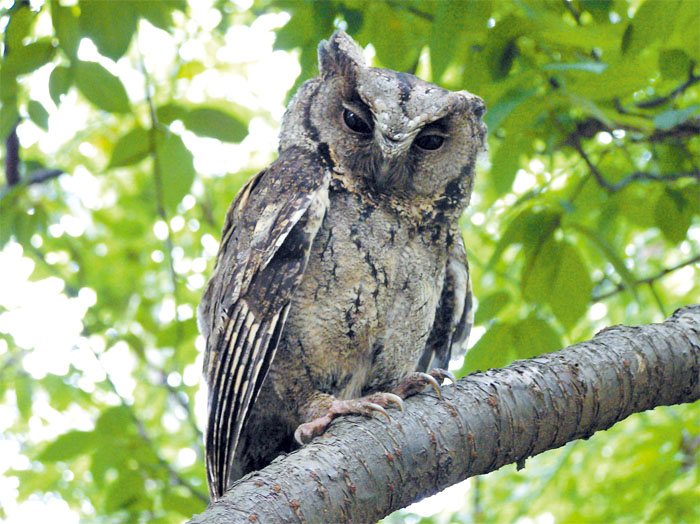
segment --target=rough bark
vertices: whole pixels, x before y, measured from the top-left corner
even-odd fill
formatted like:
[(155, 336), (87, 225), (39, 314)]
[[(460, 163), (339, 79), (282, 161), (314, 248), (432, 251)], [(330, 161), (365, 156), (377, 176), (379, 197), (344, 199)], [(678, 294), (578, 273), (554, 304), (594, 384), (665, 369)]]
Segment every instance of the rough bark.
[(391, 411), (392, 422), (350, 416), (334, 422), (328, 432), (303, 448), (238, 481), (216, 502), (189, 522), (195, 523), (372, 523), (393, 511), (474, 475), (486, 473), (513, 462), (523, 463), (527, 458), (606, 429), (632, 414), (657, 407), (700, 400), (700, 304), (680, 309), (664, 323), (632, 327), (617, 326), (604, 329), (591, 340), (536, 358), (516, 362), (507, 367), (469, 375), (458, 382), (457, 392), (450, 386), (444, 388), (441, 402), (430, 392), (408, 399), (405, 412)]

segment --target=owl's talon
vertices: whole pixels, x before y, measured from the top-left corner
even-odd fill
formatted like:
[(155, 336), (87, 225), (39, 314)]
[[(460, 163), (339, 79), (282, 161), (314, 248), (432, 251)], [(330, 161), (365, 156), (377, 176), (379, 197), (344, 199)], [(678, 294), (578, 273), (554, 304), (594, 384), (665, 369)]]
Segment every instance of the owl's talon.
[(441, 393), (440, 386), (435, 378), (431, 375), (426, 373), (418, 372), (417, 376), (424, 380), (424, 381), (434, 389), (439, 399), (442, 399), (442, 395)]
[(454, 375), (454, 374), (447, 370), (441, 370), (445, 373), (445, 378), (449, 379), (451, 381), (454, 388), (455, 393), (457, 393), (457, 381)]
[(380, 413), (381, 414), (386, 417), (387, 421), (391, 422), (391, 419), (389, 415), (385, 409), (381, 406), (377, 404), (373, 403), (370, 402), (363, 405), (367, 408), (368, 408), (374, 412)]
[(395, 405), (400, 411), (404, 411), (404, 403), (402, 398), (392, 393), (382, 393), (388, 403)]

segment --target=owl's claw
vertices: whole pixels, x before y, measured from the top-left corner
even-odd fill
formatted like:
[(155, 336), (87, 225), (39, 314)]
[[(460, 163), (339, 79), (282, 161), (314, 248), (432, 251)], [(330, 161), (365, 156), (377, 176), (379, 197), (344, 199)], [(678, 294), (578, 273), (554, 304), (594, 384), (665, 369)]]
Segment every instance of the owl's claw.
[(428, 384), (434, 389), (439, 399), (443, 399), (440, 387), (440, 383), (445, 379), (449, 379), (453, 384), (456, 392), (457, 388), (456, 379), (453, 374), (449, 371), (438, 368), (434, 368), (430, 373), (416, 372), (405, 377), (393, 391), (397, 395), (403, 398), (406, 398), (422, 391)]
[(392, 393), (384, 392), (372, 394), (362, 398), (345, 400), (334, 400), (322, 415), (298, 426), (294, 434), (297, 444), (302, 445), (325, 431), (333, 419), (339, 416), (349, 414), (357, 414), (371, 417), (376, 413), (386, 417), (387, 421), (391, 422), (391, 418), (385, 408), (392, 405), (403, 411), (404, 407), (403, 400), (399, 396)]
[(421, 372), (417, 372), (415, 376), (419, 379), (422, 379), (426, 384), (431, 386), (435, 391), (439, 399), (442, 399), (442, 395), (441, 393), (440, 386), (434, 377), (426, 373)]

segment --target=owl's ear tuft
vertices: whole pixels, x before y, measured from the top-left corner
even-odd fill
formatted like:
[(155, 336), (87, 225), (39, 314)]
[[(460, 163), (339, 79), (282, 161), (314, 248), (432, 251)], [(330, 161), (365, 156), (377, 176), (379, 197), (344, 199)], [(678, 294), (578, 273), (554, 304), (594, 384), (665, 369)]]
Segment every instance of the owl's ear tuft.
[(364, 67), (364, 60), (360, 46), (346, 33), (341, 30), (336, 30), (329, 39), (321, 42), (318, 47), (318, 53), (319, 69), (322, 77), (326, 78), (338, 75), (342, 76), (353, 75), (360, 68)]

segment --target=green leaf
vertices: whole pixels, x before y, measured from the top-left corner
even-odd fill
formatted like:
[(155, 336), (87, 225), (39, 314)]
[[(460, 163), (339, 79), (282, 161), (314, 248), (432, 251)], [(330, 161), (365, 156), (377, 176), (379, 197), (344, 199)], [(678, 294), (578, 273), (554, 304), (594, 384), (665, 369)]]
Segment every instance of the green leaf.
[(466, 14), (470, 7), (470, 2), (439, 2), (437, 6), (430, 36), (428, 43), (430, 50), (431, 74), (434, 82), (439, 82), (443, 74), (459, 46), (455, 45), (462, 36)]
[(496, 291), (479, 301), (474, 320), (474, 325), (480, 325), (495, 318), (498, 313), (510, 302), (511, 298), (510, 294), (505, 291)]
[(15, 105), (3, 104), (0, 108), (0, 140), (4, 141), (17, 124), (19, 119), (19, 113)]
[(27, 105), (27, 109), (30, 119), (39, 127), (48, 132), (48, 123), (49, 115), (45, 108), (44, 108), (42, 104), (35, 100), (30, 100)]
[(172, 133), (159, 133), (156, 142), (156, 152), (161, 178), (160, 182), (164, 207), (170, 210), (174, 210), (181, 200), (189, 191), (195, 176), (192, 153), (187, 149), (179, 136)]
[(111, 513), (121, 509), (129, 509), (138, 504), (145, 493), (144, 478), (138, 471), (130, 470), (121, 470), (117, 480), (108, 486), (105, 497), (105, 505), (104, 509), (106, 513)]
[(61, 96), (67, 93), (72, 83), (73, 79), (72, 71), (69, 67), (59, 65), (52, 70), (49, 80), (49, 92), (52, 99), (57, 106), (60, 104)]
[(530, 358), (561, 349), (561, 338), (549, 323), (532, 313), (524, 319), (516, 323), (512, 327), (512, 335), (514, 343), (513, 349), (515, 354), (515, 358), (520, 359)]
[(417, 63), (424, 40), (423, 35), (428, 27), (424, 20), (410, 13), (409, 11), (392, 6), (384, 2), (372, 2), (365, 13), (363, 29), (360, 35), (360, 40), (371, 41), (376, 51), (376, 57), (380, 64), (395, 70), (412, 72)]
[(60, 47), (71, 60), (77, 59), (77, 52), (81, 38), (80, 26), (76, 11), (76, 6), (70, 6), (64, 7), (59, 5), (58, 1), (55, 0), (51, 2), (52, 20), (56, 35), (58, 38)]
[(181, 118), (185, 126), (191, 131), (200, 136), (210, 137), (229, 142), (240, 142), (245, 138), (248, 132), (247, 126), (233, 115), (225, 111), (211, 107), (197, 107), (183, 114)]
[(661, 2), (654, 0), (646, 0), (637, 10), (625, 34), (622, 49), (625, 54), (636, 54), (656, 41), (667, 37), (672, 33), (676, 19), (676, 12), (681, 4), (680, 0), (665, 0)]
[(61, 435), (47, 446), (39, 455), (37, 459), (43, 462), (49, 462), (65, 461), (89, 453), (94, 449), (95, 435), (91, 432), (73, 430)]
[(670, 49), (668, 50), (662, 50), (659, 55), (659, 68), (663, 76), (668, 79), (677, 79), (686, 77), (690, 69), (691, 59), (682, 49)]
[(626, 266), (623, 260), (617, 254), (614, 248), (607, 242), (602, 237), (601, 233), (597, 233), (579, 224), (572, 224), (573, 228), (583, 234), (594, 243), (612, 265), (620, 276), (627, 290), (633, 295), (636, 300), (639, 300), (635, 283), (635, 278)]
[(178, 104), (173, 103), (169, 103), (156, 108), (156, 117), (159, 123), (167, 125), (176, 120), (182, 120), (187, 112), (187, 109)]
[(693, 208), (697, 209), (697, 203), (688, 202), (685, 197), (683, 192), (667, 187), (657, 200), (655, 205), (654, 212), (656, 222), (664, 235), (669, 241), (675, 244), (679, 243), (684, 240), (691, 223), (694, 213)]
[(152, 25), (165, 31), (171, 30), (173, 24), (172, 11), (176, 9), (185, 13), (188, 3), (184, 0), (160, 0), (158, 1), (145, 1), (133, 3), (137, 14), (149, 21)]
[(585, 314), (590, 298), (593, 286), (587, 270), (580, 257), (576, 248), (566, 242), (558, 241), (550, 237), (530, 253), (522, 272), (521, 279), (523, 294), (530, 301), (541, 304), (548, 304), (551, 308), (553, 313), (566, 329), (571, 329), (579, 318)]
[(134, 9), (135, 2), (125, 2), (90, 0), (81, 0), (80, 4), (80, 27), (83, 33), (93, 41), (101, 54), (116, 61), (127, 51), (132, 37), (136, 29), (137, 19)]
[(111, 407), (104, 410), (101, 414), (96, 423), (95, 429), (95, 433), (103, 436), (112, 437), (116, 435), (124, 436), (133, 425), (133, 420), (130, 413), (130, 408), (126, 406), (121, 405)]
[(517, 42), (518, 38), (528, 33), (534, 29), (534, 25), (527, 19), (511, 14), (509, 14), (499, 21), (493, 29), (489, 32), (489, 36), (484, 47), (484, 52), (491, 74), (492, 80), (500, 80), (506, 77), (510, 71), (514, 60), (519, 52)]
[(32, 12), (30, 5), (16, 2), (16, 7), (11, 14), (5, 30), (5, 45), (10, 53), (22, 46), (22, 42), (28, 35), (36, 19), (36, 13)]
[(170, 491), (165, 493), (163, 500), (163, 506), (168, 508), (170, 510), (175, 511), (186, 517), (190, 518), (195, 514), (202, 511), (206, 505), (196, 497), (192, 496), (181, 496)]
[(33, 389), (34, 384), (30, 377), (24, 373), (22, 373), (17, 375), (15, 382), (15, 391), (18, 409), (23, 420), (27, 421), (31, 415), (31, 410), (33, 403)]
[(562, 211), (557, 209), (547, 208), (534, 210), (530, 208), (524, 210), (513, 218), (499, 241), (493, 254), (486, 266), (491, 268), (499, 259), (504, 250), (512, 244), (522, 244), (528, 250), (536, 249), (541, 244), (550, 238), (561, 222)]
[(113, 149), (107, 169), (132, 165), (137, 163), (147, 156), (150, 148), (150, 139), (148, 131), (139, 126), (128, 132), (118, 140)]
[(99, 64), (95, 62), (76, 61), (73, 65), (76, 85), (86, 99), (96, 106), (106, 111), (114, 113), (125, 113), (130, 111), (130, 106), (128, 97), (125, 89), (120, 79), (112, 74)]
[(6, 56), (3, 62), (3, 73), (15, 76), (26, 74), (36, 70), (50, 61), (53, 57), (55, 53), (55, 48), (50, 38), (43, 38), (27, 45), (17, 48)]
[(509, 363), (514, 359), (514, 354), (513, 350), (514, 342), (513, 335), (510, 323), (496, 322), (487, 330), (471, 349), (466, 352), (463, 366), (459, 373), (460, 376), (477, 371), (484, 371), (488, 369), (503, 367)]
[(700, 107), (700, 105), (696, 104), (679, 110), (669, 110), (655, 116), (654, 119), (654, 124), (656, 128), (663, 130), (668, 130), (680, 124), (696, 113)]

